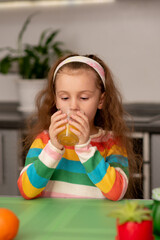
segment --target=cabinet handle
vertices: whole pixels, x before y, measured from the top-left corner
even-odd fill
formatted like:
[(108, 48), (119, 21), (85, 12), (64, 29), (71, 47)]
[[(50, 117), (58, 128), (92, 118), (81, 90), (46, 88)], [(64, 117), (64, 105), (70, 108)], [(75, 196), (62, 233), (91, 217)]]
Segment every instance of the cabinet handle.
[(0, 134), (0, 184), (3, 184), (4, 176), (3, 169), (4, 171), (3, 160), (3, 136), (4, 135)]

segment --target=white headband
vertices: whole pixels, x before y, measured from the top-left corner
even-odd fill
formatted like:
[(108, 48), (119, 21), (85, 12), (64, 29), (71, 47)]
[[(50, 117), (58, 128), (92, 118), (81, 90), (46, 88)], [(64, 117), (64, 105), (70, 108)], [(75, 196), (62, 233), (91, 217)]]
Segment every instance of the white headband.
[(103, 67), (96, 61), (90, 58), (82, 56), (72, 56), (74, 57), (70, 57), (66, 59), (59, 64), (55, 70), (53, 78), (53, 82), (54, 81), (57, 73), (60, 68), (64, 65), (71, 62), (80, 62), (85, 63), (94, 69), (99, 75), (104, 85), (105, 88), (105, 73)]

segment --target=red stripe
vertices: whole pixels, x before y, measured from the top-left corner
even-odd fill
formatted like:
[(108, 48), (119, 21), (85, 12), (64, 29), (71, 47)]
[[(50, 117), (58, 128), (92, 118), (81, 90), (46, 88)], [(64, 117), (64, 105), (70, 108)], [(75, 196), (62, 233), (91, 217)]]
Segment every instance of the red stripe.
[(111, 149), (113, 145), (118, 145), (119, 142), (118, 139), (115, 139), (112, 138), (108, 139), (108, 140), (105, 144), (105, 148), (110, 149)]
[(65, 149), (69, 149), (74, 150), (75, 149), (74, 146), (65, 146), (64, 145)]
[(107, 199), (111, 200), (116, 201), (120, 198), (123, 188), (123, 179), (120, 173), (116, 170), (116, 177), (115, 182), (111, 190), (107, 193), (102, 192), (102, 193)]
[(99, 151), (103, 152), (105, 148), (105, 144), (107, 143), (103, 142), (92, 142), (91, 140), (91, 144), (92, 146), (96, 146), (98, 150)]
[(112, 148), (112, 146), (117, 145), (118, 145), (119, 142), (118, 139), (115, 139), (111, 138), (106, 141), (108, 142), (92, 142), (91, 140), (91, 145), (94, 146), (96, 146), (99, 151), (104, 151), (105, 149), (109, 149), (108, 150)]
[(43, 132), (39, 134), (36, 138), (37, 139), (41, 139), (44, 144), (47, 144), (50, 139), (49, 134), (47, 132)]

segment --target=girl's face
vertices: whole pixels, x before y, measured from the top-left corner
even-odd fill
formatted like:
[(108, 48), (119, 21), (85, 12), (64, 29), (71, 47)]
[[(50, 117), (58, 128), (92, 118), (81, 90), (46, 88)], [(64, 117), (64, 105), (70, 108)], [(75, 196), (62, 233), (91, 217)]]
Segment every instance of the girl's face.
[(71, 109), (73, 111), (82, 111), (88, 118), (90, 126), (91, 131), (93, 131), (95, 127), (94, 124), (94, 120), (97, 110), (97, 109), (101, 109), (103, 104), (104, 94), (101, 93), (100, 89), (97, 88), (96, 83), (96, 75), (93, 71), (87, 70), (69, 70), (65, 68), (57, 75), (56, 84), (56, 105), (57, 109), (61, 109), (63, 112), (67, 112), (68, 109)]

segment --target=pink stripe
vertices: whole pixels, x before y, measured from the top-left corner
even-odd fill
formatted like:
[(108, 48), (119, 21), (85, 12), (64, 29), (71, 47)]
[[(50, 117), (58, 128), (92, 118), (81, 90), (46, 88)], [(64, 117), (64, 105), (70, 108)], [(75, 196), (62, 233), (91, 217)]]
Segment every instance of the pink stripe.
[(42, 197), (57, 198), (71, 198), (86, 199), (92, 199), (92, 197), (81, 196), (70, 194), (58, 193), (54, 192), (50, 192), (46, 191), (48, 192), (42, 192), (41, 198)]
[(43, 152), (44, 150), (46, 154), (55, 160), (60, 160), (62, 158), (62, 154), (57, 152), (50, 148), (49, 144), (47, 144), (43, 150)]
[(86, 155), (89, 150), (89, 147), (88, 146), (86, 147), (78, 148), (74, 149), (76, 150), (76, 153), (82, 153), (86, 152)]
[(108, 135), (103, 135), (93, 138), (91, 138), (91, 142), (106, 142), (110, 139), (113, 139), (113, 135), (110, 133), (106, 134)]

